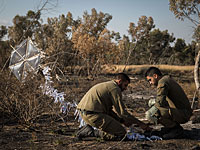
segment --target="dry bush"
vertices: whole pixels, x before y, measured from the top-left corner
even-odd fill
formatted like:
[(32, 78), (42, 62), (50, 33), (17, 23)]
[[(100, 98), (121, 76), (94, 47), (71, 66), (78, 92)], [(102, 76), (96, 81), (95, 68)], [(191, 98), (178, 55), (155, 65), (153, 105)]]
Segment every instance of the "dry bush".
[(32, 75), (31, 73), (31, 75), (27, 77), (25, 82), (21, 82), (17, 80), (14, 76), (14, 75), (10, 74), (9, 71), (5, 71), (0, 73), (0, 111), (3, 115), (4, 120), (6, 117), (6, 121), (13, 121), (25, 124), (29, 124), (30, 126), (33, 122), (37, 122), (37, 118), (43, 114), (46, 113), (52, 112), (53, 102), (53, 100), (43, 94), (40, 85), (45, 82), (44, 81), (42, 74)]

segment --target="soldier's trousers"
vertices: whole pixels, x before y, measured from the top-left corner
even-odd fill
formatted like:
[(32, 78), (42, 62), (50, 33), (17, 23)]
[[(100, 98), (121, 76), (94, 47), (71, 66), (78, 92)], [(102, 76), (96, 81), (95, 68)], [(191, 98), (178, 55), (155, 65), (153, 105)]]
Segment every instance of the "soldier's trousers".
[(187, 122), (190, 118), (192, 114), (193, 113), (185, 109), (170, 108), (160, 107), (156, 107), (159, 109), (160, 115), (160, 119), (159, 117), (158, 122), (167, 128), (171, 128), (177, 125), (178, 124), (182, 124)]
[(119, 140), (123, 138), (125, 136), (126, 132), (125, 128), (121, 125), (121, 123), (112, 117), (106, 114), (100, 113), (90, 114), (86, 114), (80, 113), (83, 120), (88, 124), (92, 126), (97, 128), (98, 129), (102, 132), (100, 137), (106, 140)]

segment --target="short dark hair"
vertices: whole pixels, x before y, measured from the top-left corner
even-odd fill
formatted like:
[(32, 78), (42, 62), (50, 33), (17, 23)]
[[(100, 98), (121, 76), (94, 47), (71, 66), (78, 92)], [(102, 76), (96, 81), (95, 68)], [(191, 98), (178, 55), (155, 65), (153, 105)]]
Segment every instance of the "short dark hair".
[(127, 81), (130, 83), (130, 79), (127, 74), (123, 73), (119, 73), (118, 72), (117, 77), (118, 80)]
[(159, 75), (157, 76), (162, 76), (162, 74), (160, 70), (158, 68), (154, 67), (149, 67), (151, 68), (148, 68), (145, 74), (145, 77), (150, 76), (151, 77), (155, 74)]

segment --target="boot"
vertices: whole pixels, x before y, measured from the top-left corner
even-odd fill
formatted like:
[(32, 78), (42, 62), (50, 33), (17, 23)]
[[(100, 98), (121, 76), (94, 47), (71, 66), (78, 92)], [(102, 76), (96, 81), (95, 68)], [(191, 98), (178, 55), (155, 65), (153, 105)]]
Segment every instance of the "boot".
[(86, 125), (84, 126), (78, 130), (75, 134), (75, 137), (79, 139), (80, 140), (82, 140), (82, 138), (89, 137), (94, 137), (94, 130), (90, 125)]
[(103, 131), (101, 131), (98, 129), (94, 129), (93, 134), (94, 132), (94, 137), (101, 138), (103, 137)]
[(123, 139), (124, 137), (125, 139), (125, 136), (121, 137), (122, 136), (117, 136), (109, 134), (103, 131), (98, 129), (94, 129), (94, 138), (95, 136), (98, 140), (113, 141), (119, 141)]

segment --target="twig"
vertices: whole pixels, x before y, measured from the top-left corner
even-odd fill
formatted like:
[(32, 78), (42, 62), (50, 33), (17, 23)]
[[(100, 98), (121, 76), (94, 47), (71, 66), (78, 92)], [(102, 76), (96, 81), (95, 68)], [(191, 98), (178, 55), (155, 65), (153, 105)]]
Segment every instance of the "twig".
[(60, 117), (60, 118), (66, 125), (66, 122), (62, 116), (60, 115), (58, 115), (60, 114), (56, 112), (54, 108), (50, 105), (48, 106), (55, 112), (58, 117)]
[(57, 57), (53, 64), (52, 69), (52, 73), (54, 70), (55, 66), (58, 61), (59, 57)]
[(116, 144), (112, 146), (108, 147), (108, 149), (106, 150), (108, 150), (117, 146), (125, 139), (128, 133), (126, 133), (122, 139)]
[(11, 56), (9, 56), (9, 57), (6, 61), (2, 69), (1, 70), (2, 73), (6, 65), (10, 59)]

